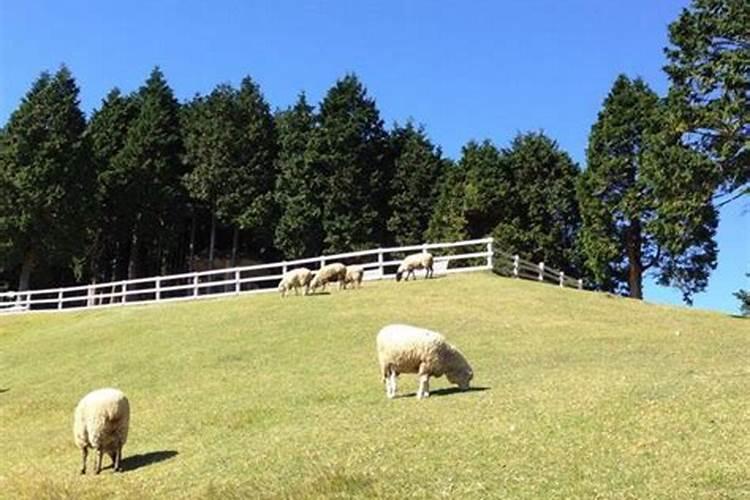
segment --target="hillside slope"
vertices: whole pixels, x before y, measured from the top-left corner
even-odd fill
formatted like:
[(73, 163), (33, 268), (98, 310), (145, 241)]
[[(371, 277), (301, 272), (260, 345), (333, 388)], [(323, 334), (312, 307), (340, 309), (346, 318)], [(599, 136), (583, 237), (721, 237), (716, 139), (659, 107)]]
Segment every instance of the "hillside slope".
[[(258, 296), (83, 312), (0, 317), (0, 497), (15, 498), (307, 498), (355, 497), (552, 498), (747, 498), (750, 494), (750, 321), (713, 313), (661, 306), (479, 273), (406, 283), (368, 283), (360, 290), (305, 297)], [(439, 330), (462, 349), (474, 367), (477, 390), (464, 393), (439, 390), (449, 386), (444, 378), (432, 381), (433, 396), (423, 402), (415, 400), (416, 376), (401, 376), (398, 400), (386, 401), (377, 368), (374, 339), (380, 326), (401, 321)], [(79, 398), (93, 388), (117, 386), (130, 395), (132, 410), (130, 439), (124, 450), (126, 473), (78, 477), (80, 455), (72, 441), (72, 411)]]

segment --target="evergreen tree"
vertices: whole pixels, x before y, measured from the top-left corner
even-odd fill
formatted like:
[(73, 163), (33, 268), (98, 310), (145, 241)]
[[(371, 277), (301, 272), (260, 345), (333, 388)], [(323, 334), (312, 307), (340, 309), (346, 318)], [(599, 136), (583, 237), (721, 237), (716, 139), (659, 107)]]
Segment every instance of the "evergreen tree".
[(464, 240), (469, 237), (467, 220), (464, 215), (464, 191), (465, 171), (458, 166), (448, 163), (445, 168), (445, 172), (438, 188), (438, 197), (425, 234), (425, 240), (432, 242), (457, 241)]
[(626, 293), (633, 298), (642, 298), (642, 279), (646, 270), (653, 269), (659, 282), (679, 287), (688, 302), (692, 294), (704, 288), (710, 271), (715, 265), (716, 252), (713, 237), (716, 225), (716, 214), (710, 202), (712, 181), (705, 159), (677, 143), (665, 130), (669, 130), (662, 103), (641, 79), (632, 80), (621, 74), (617, 79), (591, 132), (587, 154), (588, 167), (582, 176), (579, 188), (579, 199), (583, 222), (581, 239), (587, 265), (600, 288)]
[(280, 215), (275, 231), (275, 244), (283, 253), (286, 259), (290, 259), (316, 255), (320, 255), (323, 249), (322, 202), (319, 196), (322, 180), (315, 177), (309, 159), (308, 150), (310, 139), (316, 125), (316, 120), (312, 106), (308, 105), (303, 92), (293, 107), (279, 114), (276, 120), (279, 138), (278, 176), (276, 180), (275, 201), (279, 209)]
[(690, 7), (683, 10), (678, 19), (669, 26), (670, 47), (665, 49), (670, 63), (665, 67), (672, 84), (669, 95), (670, 107), (677, 117), (675, 128), (685, 142), (714, 161), (718, 166), (721, 186), (726, 194), (733, 194), (723, 202), (750, 192), (750, 28), (750, 4), (745, 0), (693, 0)]
[(191, 197), (206, 206), (211, 215), (210, 241), (208, 257), (211, 264), (213, 263), (216, 238), (216, 227), (217, 219), (225, 224), (232, 224), (239, 214), (232, 191), (235, 187), (229, 183), (242, 168), (243, 150), (246, 146), (243, 142), (243, 124), (238, 102), (238, 92), (228, 84), (218, 85), (207, 97), (197, 97), (185, 107), (183, 124), (185, 141), (186, 161), (192, 168), (185, 178), (185, 184)]
[(176, 252), (176, 237), (183, 222), (184, 196), (180, 180), (185, 170), (182, 159), (183, 149), (180, 121), (180, 107), (159, 68), (155, 68), (135, 97), (138, 103), (138, 114), (129, 128), (123, 148), (113, 160), (113, 176), (125, 183), (119, 186), (119, 196), (126, 197), (133, 208), (130, 212), (132, 230), (128, 273), (129, 279), (162, 271), (170, 255)]
[(389, 202), (391, 216), (387, 222), (387, 227), (397, 245), (408, 245), (422, 242), (439, 195), (440, 184), (446, 165), (439, 148), (432, 144), (421, 127), (417, 128), (410, 122), (404, 127), (396, 127), (391, 135), (395, 156), (395, 168), (391, 186), (391, 196)]
[(450, 240), (458, 237), (481, 238), (489, 235), (503, 217), (512, 222), (514, 215), (514, 204), (507, 202), (512, 194), (512, 172), (507, 159), (488, 139), (481, 144), (471, 141), (462, 148), (462, 156), (457, 166), (448, 169), (449, 173), (440, 191), (440, 195), (436, 209), (430, 222), (427, 234), (430, 240)]
[(278, 141), (276, 128), (270, 108), (257, 84), (249, 77), (245, 77), (241, 82), (237, 98), (241, 124), (240, 149), (240, 165), (227, 180), (228, 191), (224, 195), (228, 209), (234, 214), (233, 219), (235, 230), (233, 241), (233, 259), (237, 252), (239, 229), (252, 232), (251, 242), (256, 252), (262, 255), (272, 249), (276, 214), (273, 193), (276, 176), (276, 161), (278, 154)]
[(577, 167), (566, 152), (561, 151), (556, 142), (542, 133), (518, 134), (512, 142), (510, 149), (505, 152), (512, 174), (512, 187), (504, 198), (504, 207), (500, 216), (500, 221), (493, 231), (497, 247), (506, 252), (523, 255), (527, 259), (537, 262), (544, 262), (550, 266), (576, 276), (581, 276), (581, 259), (577, 246), (577, 236), (580, 225), (580, 216), (576, 197)]
[(92, 244), (89, 253), (91, 273), (95, 281), (101, 272), (104, 279), (125, 279), (127, 271), (127, 262), (132, 232), (132, 228), (129, 224), (134, 207), (130, 204), (132, 200), (122, 194), (122, 189), (132, 182), (130, 178), (121, 176), (113, 162), (124, 146), (129, 128), (138, 114), (137, 101), (132, 97), (122, 95), (118, 88), (114, 88), (102, 102), (101, 108), (94, 112), (87, 128), (87, 135), (91, 143), (92, 159), (96, 170), (97, 188), (96, 192), (97, 206), (96, 217), (91, 226)]
[[(743, 316), (750, 316), (750, 291), (741, 289), (733, 294), (740, 302), (740, 311)], [(750, 273), (746, 273), (745, 277), (750, 277)]]
[(74, 257), (81, 257), (84, 252), (87, 227), (95, 188), (88, 143), (84, 136), (85, 118), (79, 107), (79, 90), (70, 71), (64, 65), (52, 76), (44, 72), (36, 81), (6, 125), (0, 147), (0, 260), (5, 268), (21, 266), (18, 290), (28, 290), (32, 271), (42, 265), (70, 266)]
[(392, 175), (389, 163), (387, 137), (374, 100), (368, 96), (365, 88), (354, 75), (347, 75), (330, 89), (320, 106), (320, 125), (313, 134), (310, 145), (311, 165), (316, 175), (325, 180), (320, 193), (323, 200), (323, 212), (322, 216), (325, 250), (332, 253), (371, 247), (387, 239), (386, 224), (389, 215), (387, 205), (390, 181)]

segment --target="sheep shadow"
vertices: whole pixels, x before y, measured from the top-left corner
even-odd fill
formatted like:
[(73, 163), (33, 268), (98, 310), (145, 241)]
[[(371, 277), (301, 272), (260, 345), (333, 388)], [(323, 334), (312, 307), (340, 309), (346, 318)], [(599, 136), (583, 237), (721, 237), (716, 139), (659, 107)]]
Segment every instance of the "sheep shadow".
[(11, 389), (9, 388), (0, 388), (0, 393), (4, 393), (9, 391)]
[[(439, 397), (457, 394), (486, 391), (491, 389), (490, 387), (478, 386), (476, 387), (471, 387), (464, 391), (457, 387), (451, 387), (438, 389), (430, 391), (429, 396), (430, 398), (435, 397)], [(400, 398), (416, 397), (416, 392), (409, 393), (398, 396)]]
[(171, 459), (179, 453), (174, 450), (161, 450), (163, 451), (150, 452), (148, 453), (129, 456), (124, 457), (121, 464), (123, 472), (128, 472), (157, 463)]

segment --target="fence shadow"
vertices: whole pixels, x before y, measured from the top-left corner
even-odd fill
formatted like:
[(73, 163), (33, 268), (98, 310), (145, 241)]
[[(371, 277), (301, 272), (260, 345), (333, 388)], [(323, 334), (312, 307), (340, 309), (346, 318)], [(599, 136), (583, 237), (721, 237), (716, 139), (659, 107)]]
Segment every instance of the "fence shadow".
[(170, 459), (179, 454), (174, 450), (163, 450), (161, 451), (151, 452), (143, 454), (140, 454), (124, 457), (121, 464), (123, 472), (131, 471)]

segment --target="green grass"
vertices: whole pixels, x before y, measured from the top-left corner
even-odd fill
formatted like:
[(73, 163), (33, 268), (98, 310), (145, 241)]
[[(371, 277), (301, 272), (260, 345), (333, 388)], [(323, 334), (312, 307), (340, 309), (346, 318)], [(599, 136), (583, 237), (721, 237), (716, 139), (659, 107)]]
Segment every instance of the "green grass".
[[(81, 312), (0, 317), (0, 497), (5, 498), (525, 498), (750, 498), (750, 322), (716, 313), (659, 306), (480, 273), (407, 283), (366, 283), (362, 290), (284, 299), (271, 295)], [(379, 327), (391, 322), (406, 322), (441, 331), (463, 351), (474, 367), (477, 390), (464, 393), (439, 392), (450, 385), (442, 378), (432, 381), (433, 396), (424, 401), (415, 400), (416, 376), (402, 375), (398, 392), (412, 395), (387, 401), (378, 371), (374, 342)], [(78, 476), (79, 453), (72, 440), (72, 408), (87, 391), (104, 386), (116, 386), (128, 393), (132, 408), (130, 438), (124, 450), (126, 473)]]

